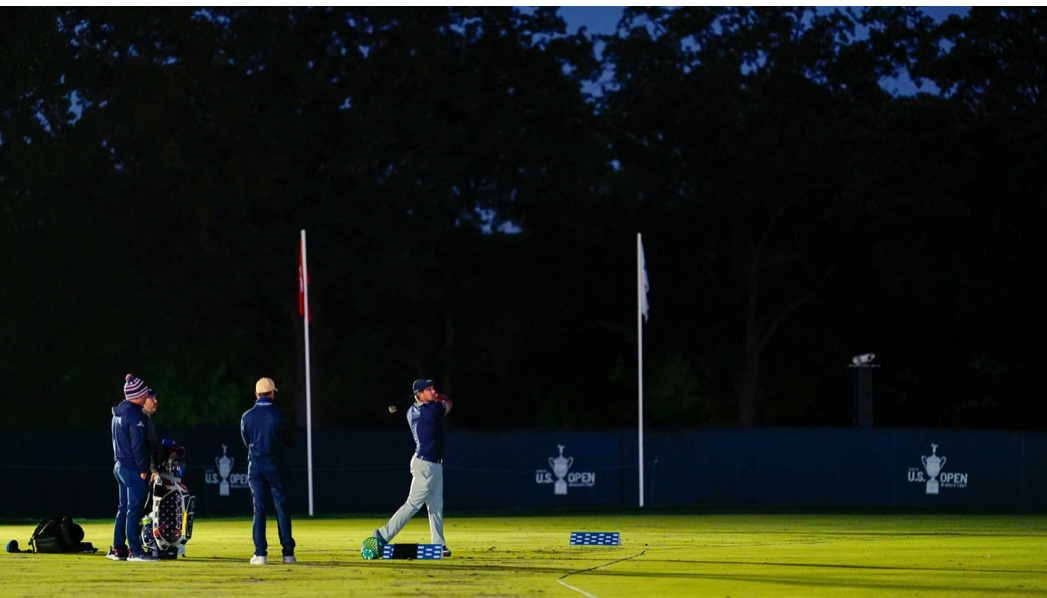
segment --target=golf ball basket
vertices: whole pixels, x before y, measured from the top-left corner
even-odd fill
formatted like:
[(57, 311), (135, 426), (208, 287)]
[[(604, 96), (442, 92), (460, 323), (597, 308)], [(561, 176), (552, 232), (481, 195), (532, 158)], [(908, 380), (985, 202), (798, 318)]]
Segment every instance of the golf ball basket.
[(363, 559), (371, 560), (380, 559), (382, 558), (384, 544), (380, 539), (373, 537), (368, 537), (363, 541), (361, 549), (361, 555)]

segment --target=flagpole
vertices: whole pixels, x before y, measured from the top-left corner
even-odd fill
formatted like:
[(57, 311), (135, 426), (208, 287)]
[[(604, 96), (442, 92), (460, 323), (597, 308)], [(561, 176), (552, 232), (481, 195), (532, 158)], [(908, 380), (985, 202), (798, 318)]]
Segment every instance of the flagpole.
[(310, 346), (309, 329), (310, 315), (308, 295), (308, 275), (306, 249), (306, 231), (302, 228), (300, 245), (301, 261), (300, 284), (302, 289), (304, 310), (303, 321), (305, 348), (306, 415), (307, 447), (308, 508), (310, 517), (314, 515), (313, 472), (313, 461), (311, 419), (311, 386), (310, 363)]
[(644, 507), (644, 438), (643, 405), (643, 317), (645, 297), (645, 289), (644, 278), (645, 268), (641, 234), (637, 232), (637, 283), (638, 287), (637, 310), (638, 365), (638, 431), (639, 507)]

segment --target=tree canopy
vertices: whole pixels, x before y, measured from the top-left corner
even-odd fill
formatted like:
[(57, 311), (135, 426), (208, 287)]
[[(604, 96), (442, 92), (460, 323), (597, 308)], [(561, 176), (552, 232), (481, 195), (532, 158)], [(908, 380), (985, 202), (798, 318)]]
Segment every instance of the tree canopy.
[[(255, 378), (274, 377), (283, 401), (304, 414), (304, 341), (296, 298), (299, 230), (308, 231), (314, 426), (400, 425), (384, 411), (423, 375), (456, 400), (454, 425), (466, 427), (625, 426), (637, 421), (635, 233), (643, 233), (652, 309), (644, 330), (645, 420), (655, 426), (852, 425), (854, 416), (852, 355), (874, 351), (876, 425), (1039, 429), (1031, 413), (1047, 273), (1043, 264), (1045, 113), (1042, 103), (1047, 17), (1041, 9), (980, 7), (938, 23), (913, 7), (828, 9), (761, 7), (627, 8), (614, 35), (570, 34), (556, 8), (156, 8), (0, 8), (0, 369), (7, 387), (7, 421), (14, 425), (103, 425), (129, 371), (160, 392), (166, 425), (231, 425), (250, 403)], [(904, 96), (885, 91), (884, 80), (903, 75), (941, 91)]]

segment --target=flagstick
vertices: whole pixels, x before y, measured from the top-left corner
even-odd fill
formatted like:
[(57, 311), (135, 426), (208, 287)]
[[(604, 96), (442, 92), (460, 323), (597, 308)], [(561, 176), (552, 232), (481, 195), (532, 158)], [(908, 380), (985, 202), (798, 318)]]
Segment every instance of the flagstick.
[(310, 516), (314, 515), (312, 436), (311, 425), (311, 386), (310, 363), (310, 348), (309, 329), (310, 315), (308, 295), (308, 274), (306, 254), (306, 231), (301, 229), (301, 245), (302, 271), (300, 275), (302, 283), (304, 302), (304, 310), (303, 321), (305, 345), (305, 365), (307, 452), (308, 502)]
[(644, 274), (643, 252), (641, 234), (637, 232), (637, 274), (638, 296), (637, 314), (638, 342), (638, 442), (639, 468), (639, 506), (644, 507), (644, 434), (643, 411), (643, 328)]

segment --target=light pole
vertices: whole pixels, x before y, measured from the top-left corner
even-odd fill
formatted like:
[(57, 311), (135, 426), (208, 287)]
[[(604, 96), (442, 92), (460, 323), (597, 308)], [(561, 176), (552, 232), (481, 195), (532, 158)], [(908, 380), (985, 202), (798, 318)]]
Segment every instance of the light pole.
[(878, 368), (879, 364), (872, 364), (876, 354), (870, 353), (854, 356), (848, 368), (854, 368), (855, 389), (854, 394), (854, 422), (859, 427), (873, 427), (873, 381), (872, 376), (873, 368)]

